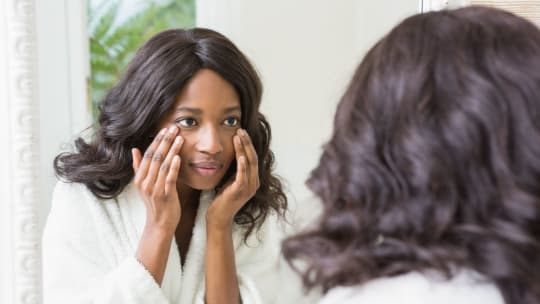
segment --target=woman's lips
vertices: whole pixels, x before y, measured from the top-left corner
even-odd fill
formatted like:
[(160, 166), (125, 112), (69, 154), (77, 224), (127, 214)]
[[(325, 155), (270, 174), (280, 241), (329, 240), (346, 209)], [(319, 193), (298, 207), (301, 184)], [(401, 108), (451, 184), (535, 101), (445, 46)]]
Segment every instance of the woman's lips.
[(190, 167), (193, 169), (199, 174), (203, 176), (211, 176), (217, 173), (223, 166), (221, 163), (212, 161), (204, 161), (200, 162), (194, 162), (190, 163)]

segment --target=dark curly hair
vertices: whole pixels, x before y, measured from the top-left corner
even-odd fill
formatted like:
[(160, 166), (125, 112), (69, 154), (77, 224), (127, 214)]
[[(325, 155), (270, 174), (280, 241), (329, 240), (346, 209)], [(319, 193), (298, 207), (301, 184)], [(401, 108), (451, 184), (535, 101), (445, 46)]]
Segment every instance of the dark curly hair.
[(286, 240), (283, 245), (283, 256), (301, 273), (305, 288), (321, 287), (325, 292), (338, 285), (347, 286), (361, 284), (376, 278), (393, 276), (413, 271), (438, 270), (450, 279), (459, 268), (472, 269), (496, 284), (507, 303), (540, 304), (540, 30), (533, 24), (508, 12), (490, 8), (469, 7), (461, 9), (420, 14), (407, 18), (372, 48), (357, 69), (337, 109), (332, 136), (307, 183), (323, 203), (323, 211), (316, 226)]
[[(75, 142), (76, 152), (62, 153), (54, 159), (54, 168), (57, 176), (71, 182), (83, 183), (97, 198), (113, 198), (120, 194), (133, 177), (131, 149), (135, 147), (143, 151), (147, 148), (156, 132), (159, 121), (170, 111), (179, 93), (186, 83), (201, 69), (211, 69), (230, 83), (236, 90), (240, 98), (242, 116), (241, 125), (247, 131), (251, 138), (259, 159), (260, 186), (253, 198), (236, 214), (235, 222), (245, 228), (245, 240), (253, 230), (260, 227), (271, 210), (282, 216), (287, 208), (287, 199), (283, 191), (281, 182), (273, 173), (274, 154), (270, 149), (271, 129), (266, 119), (259, 111), (262, 94), (262, 86), (259, 76), (248, 60), (229, 39), (210, 29), (195, 28), (166, 30), (154, 36), (139, 49), (118, 84), (110, 90), (100, 105), (100, 112), (95, 140), (88, 142), (79, 137)], [(233, 162), (223, 181), (235, 171), (237, 163)]]

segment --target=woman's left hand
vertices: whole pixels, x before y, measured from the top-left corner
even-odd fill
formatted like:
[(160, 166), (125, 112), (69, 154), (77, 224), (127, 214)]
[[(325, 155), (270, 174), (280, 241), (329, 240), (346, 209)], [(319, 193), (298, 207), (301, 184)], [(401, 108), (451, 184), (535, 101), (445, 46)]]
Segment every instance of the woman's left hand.
[(237, 164), (237, 169), (236, 173), (222, 188), (217, 194), (214, 200), (208, 209), (206, 216), (208, 228), (221, 230), (230, 229), (236, 214), (255, 194), (258, 189), (260, 184), (259, 180), (258, 159), (255, 149), (247, 132), (242, 129), (238, 129), (237, 134), (233, 136), (233, 142)]

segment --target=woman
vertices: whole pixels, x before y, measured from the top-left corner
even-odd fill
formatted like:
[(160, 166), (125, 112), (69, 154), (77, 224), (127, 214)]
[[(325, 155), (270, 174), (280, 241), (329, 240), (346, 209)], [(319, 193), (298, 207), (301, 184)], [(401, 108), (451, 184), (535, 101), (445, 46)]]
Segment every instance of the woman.
[(87, 142), (80, 138), (75, 141), (76, 151), (57, 155), (54, 165), (57, 174), (62, 180), (55, 188), (52, 206), (43, 237), (44, 289), (45, 303), (264, 303), (273, 302), (277, 253), (274, 225), (275, 218), (284, 214), (288, 203), (280, 182), (272, 173), (273, 154), (269, 148), (271, 134), (269, 125), (259, 110), (262, 88), (259, 77), (245, 56), (223, 35), (207, 29), (175, 30), (160, 32), (140, 48), (117, 85), (111, 89), (101, 104), (98, 128), (94, 140)]
[(527, 304), (540, 303), (540, 130), (540, 30), (531, 23), (510, 13), (491, 8), (470, 7), (451, 11), (431, 12), (410, 17), (397, 26), (371, 49), (357, 69), (337, 109), (333, 134), (308, 182), (323, 204), (323, 214), (315, 227), (284, 242), (284, 255), (293, 265), (300, 259), (303, 282), (307, 288), (321, 287), (326, 293), (321, 303), (488, 303)]

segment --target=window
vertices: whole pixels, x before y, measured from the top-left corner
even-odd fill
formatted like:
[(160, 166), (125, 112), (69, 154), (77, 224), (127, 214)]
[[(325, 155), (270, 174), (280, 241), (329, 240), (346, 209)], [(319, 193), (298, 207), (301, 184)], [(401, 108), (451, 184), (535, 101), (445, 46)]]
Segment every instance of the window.
[(195, 23), (195, 0), (171, 0), (167, 1), (159, 0), (148, 1), (134, 0), (116, 0), (112, 1), (100, 0), (90, 0), (88, 10), (88, 28), (90, 51), (90, 68), (91, 72), (90, 87), (90, 93), (92, 104), (92, 114), (94, 121), (97, 117), (99, 104), (107, 92), (117, 81), (136, 51), (145, 41), (158, 32), (170, 28), (180, 28), (193, 27)]

